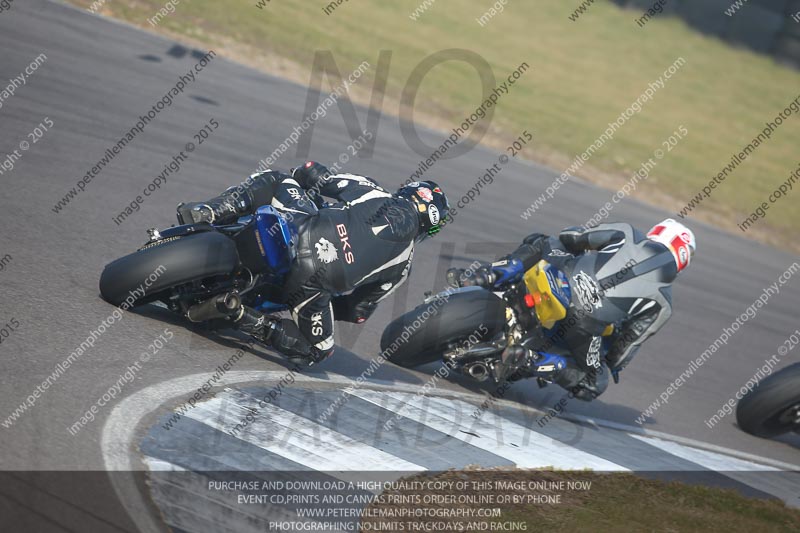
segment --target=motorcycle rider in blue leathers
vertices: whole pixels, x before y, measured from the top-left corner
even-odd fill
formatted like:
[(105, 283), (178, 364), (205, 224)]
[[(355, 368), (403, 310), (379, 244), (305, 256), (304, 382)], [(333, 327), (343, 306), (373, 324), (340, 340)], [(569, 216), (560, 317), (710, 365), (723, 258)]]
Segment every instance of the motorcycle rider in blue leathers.
[[(589, 228), (566, 228), (556, 238), (540, 234), (530, 234), (514, 252), (459, 282), (463, 269), (448, 270), (448, 281), (455, 286), (474, 285), (501, 291), (510, 284), (520, 282), (524, 274), (543, 259), (568, 275), (572, 294), (566, 316), (549, 331), (547, 342), (565, 347), (574, 362), (554, 375), (554, 381), (575, 394), (578, 398), (589, 401), (600, 395), (608, 386), (608, 379), (603, 374), (603, 361), (617, 382), (619, 372), (630, 363), (643, 343), (663, 327), (672, 313), (671, 282), (689, 265), (696, 248), (695, 235), (686, 227), (670, 218), (654, 226), (646, 235), (625, 223), (608, 223)], [(507, 349), (501, 364), (505, 379), (517, 379), (534, 375), (526, 370), (537, 355), (516, 345)], [(613, 326), (613, 334), (603, 337), (609, 326)]]

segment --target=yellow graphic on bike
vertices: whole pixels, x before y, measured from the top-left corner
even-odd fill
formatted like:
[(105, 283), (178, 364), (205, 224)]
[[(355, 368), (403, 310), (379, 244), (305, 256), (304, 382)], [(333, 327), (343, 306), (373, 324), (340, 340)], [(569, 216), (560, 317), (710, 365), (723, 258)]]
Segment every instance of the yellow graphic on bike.
[(568, 279), (565, 274), (544, 260), (542, 260), (525, 273), (524, 279), (530, 298), (525, 297), (528, 305), (533, 307), (537, 317), (542, 326), (547, 329), (552, 329), (558, 321), (565, 318), (571, 299), (571, 291)]

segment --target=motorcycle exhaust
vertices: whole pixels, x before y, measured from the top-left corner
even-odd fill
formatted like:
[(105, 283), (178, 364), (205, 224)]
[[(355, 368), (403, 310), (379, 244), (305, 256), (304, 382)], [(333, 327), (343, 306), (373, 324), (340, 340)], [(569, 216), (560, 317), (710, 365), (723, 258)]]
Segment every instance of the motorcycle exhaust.
[(218, 319), (227, 318), (238, 312), (241, 307), (241, 301), (239, 297), (236, 293), (230, 292), (215, 297), (190, 307), (186, 314), (188, 319), (193, 322), (202, 322), (214, 319)]
[(490, 375), (488, 367), (483, 362), (479, 362), (468, 365), (465, 369), (468, 375), (474, 379), (480, 382), (484, 381), (488, 379)]

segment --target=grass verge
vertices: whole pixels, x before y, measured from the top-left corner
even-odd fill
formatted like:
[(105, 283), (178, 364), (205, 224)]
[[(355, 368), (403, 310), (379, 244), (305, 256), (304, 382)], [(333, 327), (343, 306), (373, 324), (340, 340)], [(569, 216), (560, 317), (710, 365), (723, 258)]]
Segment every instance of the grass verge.
[[(568, 531), (614, 532), (653, 531), (723, 531), (730, 533), (759, 531), (792, 532), (800, 529), (800, 511), (788, 508), (776, 500), (748, 499), (731, 490), (646, 479), (633, 474), (553, 471), (498, 470), (451, 471), (437, 474), (420, 474), (401, 480), (405, 482), (420, 482), (419, 488), (385, 491), (368, 507), (362, 520), (362, 531), (386, 531), (377, 524), (395, 521), (392, 531), (458, 531), (480, 533), (487, 531)], [(453, 509), (481, 509), (485, 512), (499, 508), (501, 517), (447, 516)], [(393, 515), (410, 515), (413, 509), (423, 509), (426, 517), (398, 518)], [(468, 486), (464, 491), (452, 491), (458, 483)], [(447, 498), (463, 499), (466, 503), (448, 503)], [(405, 503), (419, 495), (421, 503)], [(496, 503), (503, 498), (510, 498), (512, 503)], [(494, 503), (469, 503), (491, 499)], [(435, 487), (441, 482), (441, 491)]]
[[(174, 12), (163, 17), (155, 28), (149, 22), (165, 4), (160, 0), (108, 0), (99, 10), (144, 28), (212, 48), (222, 55), (306, 84), (315, 50), (332, 50), (341, 71), (347, 74), (365, 59), (376, 66), (380, 49), (392, 52), (383, 112), (400, 114), (400, 95), (413, 69), (429, 54), (454, 47), (475, 51), (487, 60), (500, 80), (524, 61), (532, 67), (499, 105), (484, 143), (503, 149), (526, 128), (537, 137), (533, 146), (525, 149), (524, 156), (563, 171), (679, 57), (687, 63), (578, 171), (577, 175), (616, 190), (682, 125), (690, 133), (661, 159), (647, 181), (640, 183), (633, 195), (677, 213), (771, 120), (800, 94), (800, 74), (772, 60), (697, 33), (678, 19), (660, 15), (642, 29), (634, 23), (634, 13), (600, 1), (575, 21), (569, 20), (577, 2), (513, 1), (482, 25), (477, 21), (494, 3), (463, 0), (432, 4), (412, 21), (419, 0), (388, 2), (348, 1), (326, 16), (324, 0), (301, 2), (285, 0), (255, 1), (173, 0)], [(766, 215), (744, 234), (738, 227), (800, 164), (796, 147), (800, 132), (800, 115), (791, 116), (778, 131), (687, 217), (711, 222), (730, 232), (771, 241), (800, 226), (800, 210), (795, 209), (796, 199), (787, 198), (772, 205)], [(415, 120), (448, 131), (469, 115), (482, 98), (474, 67), (453, 60), (436, 66), (423, 81), (417, 98)], [(368, 106), (374, 68), (352, 89), (351, 98)], [(91, 0), (70, 0), (87, 9)], [(530, 190), (531, 202), (544, 191)]]

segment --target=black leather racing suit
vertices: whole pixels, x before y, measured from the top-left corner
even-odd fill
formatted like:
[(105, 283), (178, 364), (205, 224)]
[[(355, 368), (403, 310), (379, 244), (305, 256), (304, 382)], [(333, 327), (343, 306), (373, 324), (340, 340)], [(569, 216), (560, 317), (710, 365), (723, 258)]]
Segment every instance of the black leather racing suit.
[[(566, 388), (580, 390), (579, 398), (590, 399), (605, 391), (608, 379), (598, 379), (602, 373), (602, 354), (606, 346), (605, 360), (614, 375), (630, 363), (642, 344), (662, 327), (671, 315), (671, 284), (677, 274), (677, 268), (671, 252), (663, 245), (653, 241), (627, 223), (609, 223), (587, 229), (567, 227), (556, 238), (538, 234), (529, 235), (517, 250), (504, 259), (510, 260), (503, 265), (516, 264), (517, 274), (523, 273), (544, 259), (568, 275), (572, 291), (572, 300), (566, 316), (550, 332), (545, 342), (566, 348), (577, 365), (559, 373), (555, 381)], [(614, 332), (606, 340), (601, 336), (609, 325), (614, 325)]]
[[(262, 183), (274, 183), (271, 204), (298, 228), (297, 260), (286, 280), (285, 300), (304, 340), (325, 356), (332, 351), (334, 343), (334, 319), (359, 323), (367, 319), (381, 300), (390, 294), (408, 278), (419, 224), (418, 214), (409, 202), (386, 191), (370, 178), (351, 174), (337, 174), (326, 178), (295, 173), (296, 178), (282, 172), (269, 171), (250, 178)], [(318, 194), (338, 201), (323, 208), (318, 208)], [(296, 345), (296, 355), (307, 355), (304, 343)]]

